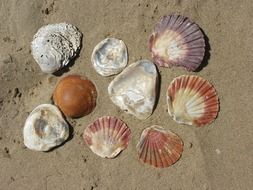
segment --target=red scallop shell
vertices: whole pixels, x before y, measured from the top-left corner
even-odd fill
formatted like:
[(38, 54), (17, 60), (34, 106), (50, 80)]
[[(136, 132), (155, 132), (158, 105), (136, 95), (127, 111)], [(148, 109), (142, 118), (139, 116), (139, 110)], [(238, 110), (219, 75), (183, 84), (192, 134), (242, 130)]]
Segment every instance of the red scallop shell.
[(137, 145), (138, 155), (139, 153), (139, 159), (143, 162), (158, 168), (163, 168), (171, 166), (179, 160), (182, 154), (183, 150), (183, 142), (179, 136), (169, 130), (166, 130), (159, 126), (155, 125), (144, 129), (144, 130), (141, 135), (140, 141)]
[(215, 89), (212, 84), (211, 84), (206, 80), (200, 77), (191, 75), (183, 75), (174, 79), (171, 83), (168, 88), (167, 94), (168, 112), (173, 118), (176, 122), (191, 125), (195, 125), (199, 127), (210, 123), (216, 118), (219, 110), (219, 102), (217, 93)]
[(90, 148), (94, 153), (101, 157), (106, 158), (112, 158), (116, 157), (119, 153), (127, 147), (131, 137), (131, 131), (123, 121), (115, 117), (109, 116), (105, 116), (98, 119), (87, 127), (84, 131), (83, 136), (85, 142)]
[(161, 18), (161, 20), (157, 23), (153, 32), (149, 39), (149, 48), (151, 52), (154, 62), (159, 66), (165, 67), (178, 66), (183, 67), (189, 71), (195, 71), (200, 65), (203, 59), (205, 51), (205, 43), (204, 36), (198, 25), (190, 20), (186, 17), (179, 15), (169, 15)]

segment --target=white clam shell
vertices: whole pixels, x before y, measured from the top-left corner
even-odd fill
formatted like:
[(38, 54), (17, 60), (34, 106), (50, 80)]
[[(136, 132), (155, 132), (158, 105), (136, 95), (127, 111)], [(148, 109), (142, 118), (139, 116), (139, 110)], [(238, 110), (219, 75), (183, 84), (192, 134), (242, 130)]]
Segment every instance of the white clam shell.
[(31, 45), (32, 54), (35, 60), (41, 68), (42, 72), (49, 73), (53, 73), (57, 71), (68, 64), (70, 60), (76, 56), (80, 49), (82, 35), (80, 31), (74, 26), (70, 24), (64, 23), (60, 23), (56, 24), (51, 24), (41, 27), (38, 31), (34, 36)]
[(108, 91), (110, 97), (114, 104), (118, 106), (123, 110), (135, 116), (139, 119), (145, 119), (152, 114), (156, 99), (157, 93), (157, 83), (158, 76), (156, 68), (154, 64), (148, 60), (141, 60), (137, 62), (130, 65), (125, 69), (109, 84)]
[(127, 48), (124, 42), (121, 40), (113, 38), (106, 38), (96, 45), (94, 49), (91, 57), (91, 61), (93, 65), (93, 66), (98, 73), (103, 76), (109, 76), (117, 74), (121, 72), (126, 66), (128, 61), (128, 57)]
[(59, 110), (56, 106), (49, 104), (41, 104), (34, 109), (30, 114), (26, 120), (23, 130), (24, 139), (24, 143), (26, 147), (32, 150), (41, 151), (47, 151), (54, 147), (59, 145), (63, 143), (67, 139), (69, 135), (69, 127), (67, 123), (62, 116), (61, 112)]

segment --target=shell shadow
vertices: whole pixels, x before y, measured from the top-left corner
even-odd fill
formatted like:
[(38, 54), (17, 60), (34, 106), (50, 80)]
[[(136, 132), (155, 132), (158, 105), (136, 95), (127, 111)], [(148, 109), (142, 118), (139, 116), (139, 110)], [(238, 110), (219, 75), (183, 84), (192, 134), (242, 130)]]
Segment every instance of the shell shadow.
[(83, 47), (83, 37), (82, 35), (81, 41), (80, 48), (77, 53), (75, 57), (70, 60), (68, 64), (59, 70), (53, 73), (53, 75), (58, 77), (63, 75), (64, 73), (68, 72), (73, 65), (74, 65), (76, 60), (80, 57), (80, 53)]
[(156, 83), (157, 87), (156, 85), (157, 96), (154, 106), (153, 111), (154, 113), (154, 111), (157, 107), (160, 99), (161, 83), (162, 82), (161, 79), (161, 75), (159, 70), (155, 64), (157, 72), (157, 85)]
[(53, 73), (53, 75), (58, 77), (63, 75), (63, 74), (68, 72), (69, 70), (70, 72), (70, 68), (75, 64), (75, 60), (79, 57), (79, 53), (76, 57), (71, 60), (70, 61), (67, 66), (65, 66), (61, 69)]
[(210, 58), (210, 52), (211, 48), (210, 46), (209, 39), (201, 27), (200, 29), (204, 36), (205, 44), (205, 53), (201, 64), (200, 65), (194, 72), (199, 72), (205, 67), (208, 65), (208, 62)]

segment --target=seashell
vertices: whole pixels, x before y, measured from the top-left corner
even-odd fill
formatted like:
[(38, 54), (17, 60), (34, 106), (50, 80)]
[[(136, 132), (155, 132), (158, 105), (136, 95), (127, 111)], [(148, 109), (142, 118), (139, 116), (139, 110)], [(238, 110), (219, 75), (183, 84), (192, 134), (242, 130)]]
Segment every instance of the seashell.
[(178, 66), (183, 67), (189, 71), (195, 71), (200, 65), (203, 59), (205, 51), (205, 43), (204, 36), (201, 30), (198, 25), (190, 20), (186, 17), (179, 15), (169, 15), (161, 18), (161, 19), (156, 25), (153, 33), (149, 39), (149, 48), (151, 52), (154, 62), (159, 66), (165, 67)]
[(59, 23), (57, 24), (51, 24), (41, 27), (34, 36), (31, 45), (32, 54), (35, 60), (41, 68), (42, 72), (49, 73), (53, 73), (57, 71), (68, 64), (70, 60), (76, 56), (80, 49), (81, 45), (81, 41), (82, 35), (80, 31), (74, 26), (70, 24), (64, 23)]
[(113, 38), (106, 38), (96, 45), (93, 51), (91, 59), (93, 66), (98, 73), (103, 76), (109, 76), (114, 75), (119, 73), (126, 67), (128, 60), (128, 56), (127, 49), (125, 43), (121, 40)]
[(81, 77), (82, 76), (76, 75), (69, 75), (60, 80), (55, 89), (53, 95), (53, 100), (54, 102), (66, 116), (74, 118), (80, 117), (88, 114), (92, 112), (96, 105), (97, 92), (96, 89), (95, 85), (89, 80)]
[(106, 158), (113, 158), (117, 156), (122, 150), (126, 149), (130, 140), (131, 136), (131, 132), (130, 130), (124, 122), (119, 119), (115, 117), (107, 116), (105, 116), (98, 119), (93, 123), (88, 126), (84, 131), (83, 136), (85, 142), (90, 148), (94, 153), (101, 157)]
[(139, 119), (145, 119), (151, 115), (153, 111), (154, 105), (156, 100), (157, 90), (157, 71), (155, 65), (151, 62), (147, 60), (141, 60), (137, 62), (130, 65), (125, 69), (117, 76), (115, 78), (109, 85), (108, 90), (109, 95), (113, 103), (119, 107), (126, 112), (135, 116)]
[(41, 104), (34, 109), (29, 115), (26, 121), (23, 129), (24, 143), (26, 147), (32, 150), (41, 151), (47, 151), (54, 147), (59, 145), (66, 141), (69, 135), (69, 127), (67, 123), (64, 119), (61, 113), (57, 107), (53, 105), (49, 104)]
[(180, 137), (171, 131), (170, 130), (166, 130), (163, 128), (159, 126), (155, 125), (152, 126), (147, 128), (143, 130), (139, 143), (137, 144), (137, 148), (140, 160), (148, 164), (158, 168), (163, 168), (171, 166), (179, 160), (182, 154), (183, 150), (183, 142)]
[(167, 95), (168, 112), (176, 122), (191, 125), (202, 126), (211, 123), (217, 116), (219, 108), (219, 104), (218, 97), (216, 91), (212, 85), (206, 80), (200, 77), (196, 76), (187, 75), (183, 75), (176, 78), (172, 81), (168, 88)]

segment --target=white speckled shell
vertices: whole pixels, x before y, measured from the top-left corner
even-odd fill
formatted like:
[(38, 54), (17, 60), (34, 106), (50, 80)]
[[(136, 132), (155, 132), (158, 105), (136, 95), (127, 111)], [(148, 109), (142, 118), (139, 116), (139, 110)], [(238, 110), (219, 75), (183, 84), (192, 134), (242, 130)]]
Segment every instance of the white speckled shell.
[(65, 23), (60, 23), (58, 24), (51, 24), (41, 27), (38, 31), (34, 36), (31, 45), (32, 54), (35, 60), (41, 68), (42, 72), (49, 73), (53, 73), (57, 71), (68, 64), (70, 60), (76, 56), (80, 49), (81, 43), (82, 34), (75, 26)]
[(30, 114), (26, 120), (23, 130), (24, 139), (24, 143), (26, 147), (32, 150), (41, 151), (47, 151), (54, 147), (59, 145), (63, 143), (67, 139), (69, 135), (69, 127), (58, 108), (56, 106), (49, 104), (41, 104), (34, 109)]
[(130, 114), (134, 115), (139, 119), (145, 119), (152, 114), (157, 94), (157, 80), (158, 76), (156, 68), (154, 64), (148, 60), (141, 60), (137, 62), (130, 65), (125, 69), (109, 84), (108, 91), (110, 97), (114, 104), (118, 106), (123, 110)]
[(121, 40), (113, 38), (106, 38), (96, 45), (93, 51), (91, 59), (93, 66), (98, 73), (103, 76), (109, 76), (114, 75), (119, 73), (126, 67), (128, 60), (128, 56), (127, 49), (125, 43)]

